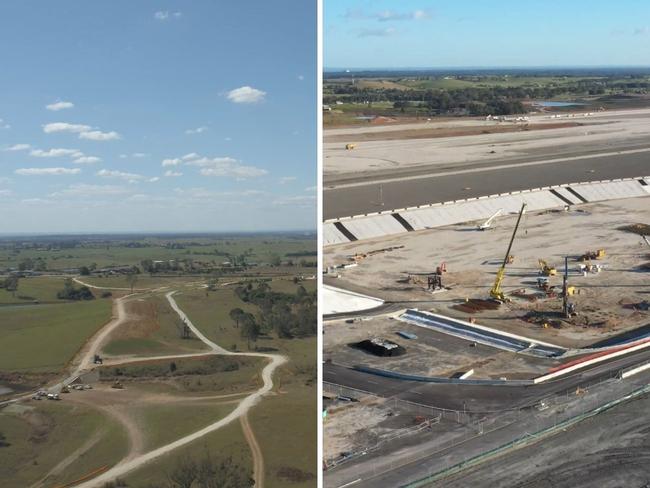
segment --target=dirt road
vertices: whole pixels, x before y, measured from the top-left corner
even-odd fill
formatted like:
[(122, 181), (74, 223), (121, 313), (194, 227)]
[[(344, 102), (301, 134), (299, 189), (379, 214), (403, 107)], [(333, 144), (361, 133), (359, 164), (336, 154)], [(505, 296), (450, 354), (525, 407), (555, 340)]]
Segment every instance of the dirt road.
[[(237, 353), (228, 351), (207, 338), (190, 320), (173, 299), (176, 290), (165, 295), (170, 305), (199, 339), (212, 349), (212, 354), (251, 356), (268, 358), (269, 362), (262, 370), (263, 385), (256, 391), (250, 394), (241, 400), (236, 408), (225, 417), (218, 420), (200, 430), (154, 450), (123, 460), (112, 468), (93, 479), (80, 484), (77, 488), (95, 488), (100, 487), (105, 483), (113, 480), (143, 466), (147, 463), (167, 454), (178, 448), (188, 444), (224, 427), (234, 421), (247, 415), (248, 411), (260, 401), (273, 387), (272, 375), (278, 367), (287, 362), (287, 358), (281, 355), (258, 353)], [(117, 307), (118, 317), (93, 338), (81, 364), (87, 364), (111, 331), (124, 321), (125, 311), (122, 303)], [(256, 479), (262, 479), (263, 463), (260, 451), (253, 453), (257, 474)], [(143, 361), (150, 358), (134, 358), (133, 360)], [(259, 450), (259, 446), (253, 437)]]

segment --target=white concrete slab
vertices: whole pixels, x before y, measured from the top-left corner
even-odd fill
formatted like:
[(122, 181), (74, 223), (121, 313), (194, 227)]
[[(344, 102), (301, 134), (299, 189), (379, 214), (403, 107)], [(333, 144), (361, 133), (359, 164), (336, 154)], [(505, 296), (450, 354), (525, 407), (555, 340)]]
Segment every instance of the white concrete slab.
[(381, 305), (385, 302), (380, 299), (364, 295), (327, 285), (323, 285), (323, 299), (320, 303), (320, 308), (323, 315), (328, 315), (342, 313), (347, 313), (361, 311), (371, 309)]

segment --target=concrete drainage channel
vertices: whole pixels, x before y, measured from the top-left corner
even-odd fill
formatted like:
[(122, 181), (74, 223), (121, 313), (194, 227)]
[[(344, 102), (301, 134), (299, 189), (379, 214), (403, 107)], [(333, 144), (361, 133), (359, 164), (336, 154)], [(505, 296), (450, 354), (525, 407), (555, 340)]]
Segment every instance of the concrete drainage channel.
[(650, 196), (650, 176), (634, 178), (576, 183), (480, 197), (392, 210), (325, 221), (323, 225), (323, 241), (326, 246), (386, 236), (490, 218), (498, 209), (504, 209), (505, 213), (516, 213), (524, 200), (528, 205), (529, 211), (545, 210), (573, 205), (620, 199)]

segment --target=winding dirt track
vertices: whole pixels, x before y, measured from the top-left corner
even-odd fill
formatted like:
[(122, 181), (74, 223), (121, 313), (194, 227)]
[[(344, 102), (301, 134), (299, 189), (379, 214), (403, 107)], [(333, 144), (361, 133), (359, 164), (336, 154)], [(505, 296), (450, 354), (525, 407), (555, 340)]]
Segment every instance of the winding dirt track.
[(241, 426), (252, 453), (254, 469), (253, 470), (254, 483), (255, 488), (263, 488), (264, 484), (264, 477), (265, 473), (264, 466), (264, 460), (263, 455), (254, 433), (250, 425), (248, 417), (248, 412), (240, 417)]
[[(239, 353), (228, 351), (207, 338), (191, 321), (179, 307), (173, 297), (176, 291), (171, 291), (165, 295), (170, 305), (198, 338), (210, 348), (211, 352), (202, 354), (263, 357), (269, 360), (268, 364), (262, 370), (263, 385), (256, 391), (243, 398), (235, 409), (226, 416), (203, 428), (166, 445), (145, 453), (124, 459), (112, 468), (93, 479), (79, 484), (76, 488), (95, 488), (126, 474), (156, 459), (222, 428), (234, 421), (245, 417), (250, 409), (258, 403), (264, 395), (271, 391), (273, 384), (272, 378), (274, 371), (288, 360), (285, 356), (272, 354), (258, 353)], [(92, 338), (84, 352), (81, 360), (72, 377), (75, 377), (93, 367), (92, 361), (94, 356), (111, 332), (126, 320), (126, 314), (124, 306), (124, 300), (133, 295), (127, 295), (116, 300), (117, 317), (110, 322), (97, 334)], [(262, 486), (263, 480), (263, 459), (254, 435), (252, 438), (258, 450), (258, 455), (253, 451), (253, 457), (256, 469), (256, 487)], [(132, 358), (124, 360), (120, 364), (131, 362), (163, 358), (176, 358), (184, 356), (160, 356), (149, 358)], [(247, 419), (241, 421), (246, 423), (250, 429)]]

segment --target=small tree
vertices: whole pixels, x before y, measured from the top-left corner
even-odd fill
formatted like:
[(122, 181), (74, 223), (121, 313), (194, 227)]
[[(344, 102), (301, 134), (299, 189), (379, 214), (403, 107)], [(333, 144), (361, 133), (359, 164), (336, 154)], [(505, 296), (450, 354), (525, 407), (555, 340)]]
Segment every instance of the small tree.
[(242, 337), (247, 340), (247, 346), (250, 351), (250, 341), (256, 342), (259, 336), (260, 332), (260, 326), (257, 322), (252, 314), (248, 313), (244, 313), (241, 319), (242, 325), (240, 333)]
[(130, 271), (126, 276), (126, 280), (130, 287), (131, 291), (131, 293), (133, 293), (135, 284), (137, 283), (138, 277), (136, 273), (132, 271)]
[(241, 308), (235, 308), (230, 311), (229, 315), (232, 320), (236, 322), (236, 327), (239, 328), (240, 321), (245, 313)]

